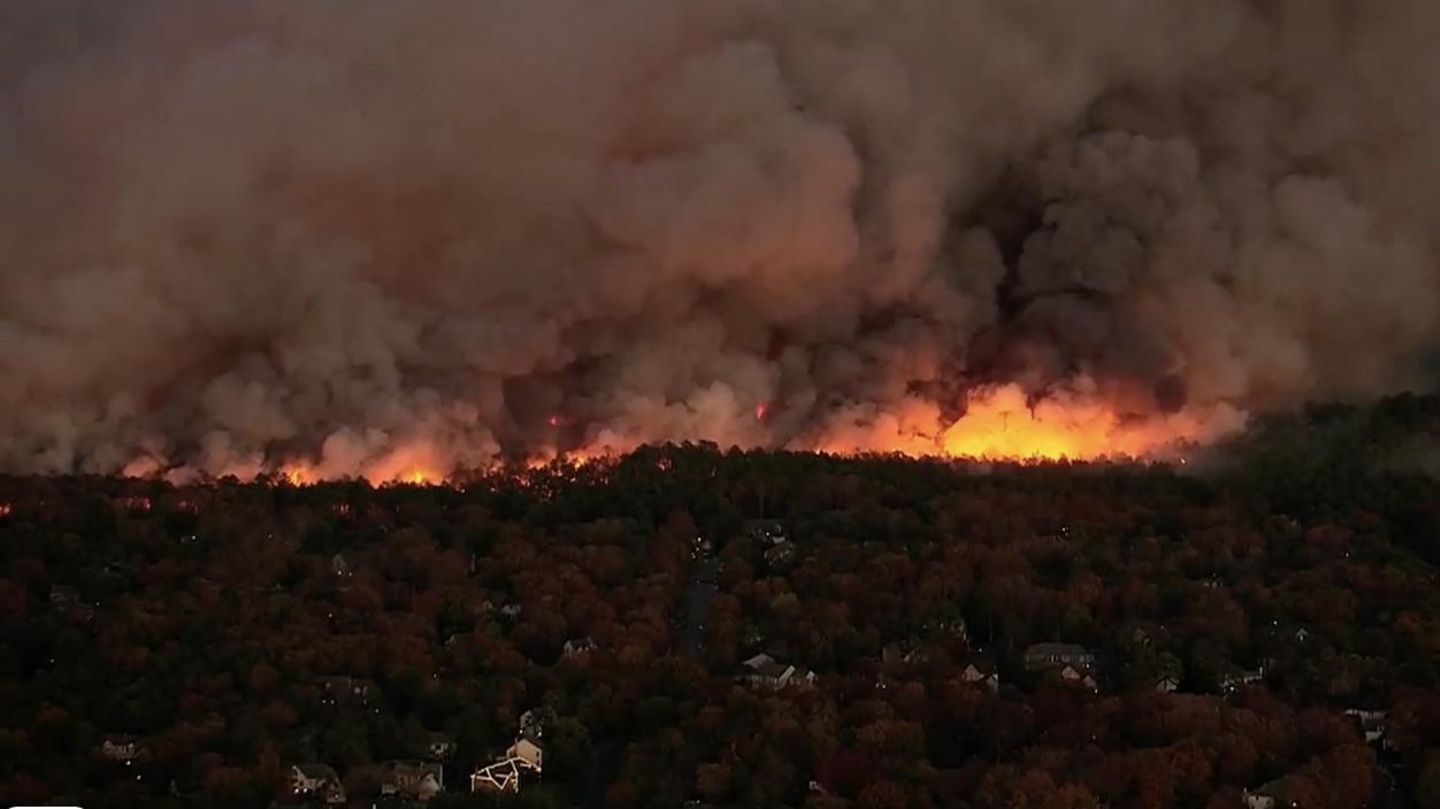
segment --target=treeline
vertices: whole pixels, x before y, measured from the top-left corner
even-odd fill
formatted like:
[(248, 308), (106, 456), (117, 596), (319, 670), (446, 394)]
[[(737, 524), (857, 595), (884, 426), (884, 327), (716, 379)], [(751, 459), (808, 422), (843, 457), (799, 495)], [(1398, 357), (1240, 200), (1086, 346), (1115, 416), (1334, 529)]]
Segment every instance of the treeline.
[[(1426, 434), (1438, 409), (1430, 400), (1396, 400), (1375, 412), (1322, 410), (1298, 422), (1266, 424), (1209, 475), (1134, 465), (987, 465), (719, 450), (703, 444), (643, 449), (618, 461), (481, 475), (453, 487), (215, 483), (195, 486), (81, 477), (0, 479), (0, 801), (115, 806), (263, 806), (301, 802), (291, 780), (295, 764), (332, 767), (355, 806), (384, 800), (391, 760), (438, 760), (445, 770), (437, 806), (1093, 807), (1240, 807), (1247, 795), (1272, 794), (1310, 808), (1440, 804), (1440, 598), (1434, 572), (1436, 486), (1421, 463), (1396, 461), (1403, 433)], [(523, 774), (519, 794), (469, 793), (468, 776), (514, 743), (525, 713), (545, 716), (543, 774)], [(1042, 662), (1036, 644), (1065, 644), (1094, 658), (1065, 671)], [(760, 517), (780, 523), (783, 541), (754, 529)]]

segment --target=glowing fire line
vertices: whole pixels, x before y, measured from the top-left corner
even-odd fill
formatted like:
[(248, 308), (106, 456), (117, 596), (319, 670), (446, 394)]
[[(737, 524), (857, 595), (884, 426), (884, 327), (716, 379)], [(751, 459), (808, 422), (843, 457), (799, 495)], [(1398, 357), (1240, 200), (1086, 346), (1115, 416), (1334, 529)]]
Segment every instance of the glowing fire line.
[[(1084, 461), (1165, 458), (1183, 461), (1178, 452), (1186, 446), (1208, 443), (1241, 426), (1243, 418), (1231, 410), (1201, 415), (1190, 411), (1127, 418), (1102, 398), (1081, 392), (1054, 395), (1032, 404), (1019, 386), (1008, 385), (970, 391), (965, 416), (947, 427), (940, 424), (938, 414), (931, 411), (904, 425), (891, 416), (890, 432), (863, 434), (837, 433), (799, 448), (839, 456), (868, 452), (987, 461)], [(375, 484), (443, 485), (454, 481), (444, 454), (422, 440), (403, 444), (355, 469), (328, 468), (311, 460), (297, 459), (267, 470), (257, 465), (214, 475), (250, 479), (269, 474), (298, 487), (349, 477), (361, 478)], [(562, 452), (551, 451), (522, 464), (532, 471), (554, 463), (578, 468), (597, 460), (622, 455), (624, 448), (593, 446)], [(155, 462), (148, 460), (127, 467), (127, 475), (152, 476), (159, 473)], [(754, 405), (755, 421), (765, 423), (771, 418), (771, 404), (761, 403)], [(557, 415), (546, 419), (551, 426), (562, 422)]]

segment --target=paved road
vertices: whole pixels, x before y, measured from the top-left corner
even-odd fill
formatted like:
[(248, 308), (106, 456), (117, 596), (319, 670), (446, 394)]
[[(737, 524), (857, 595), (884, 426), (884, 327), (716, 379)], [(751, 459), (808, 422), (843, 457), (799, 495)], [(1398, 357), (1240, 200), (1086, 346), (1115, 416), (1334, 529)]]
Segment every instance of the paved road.
[(699, 655), (704, 647), (704, 631), (713, 599), (718, 590), (716, 583), (719, 571), (719, 561), (712, 556), (697, 556), (694, 571), (690, 579), (687, 600), (685, 622), (680, 634), (680, 648), (683, 653), (694, 656)]

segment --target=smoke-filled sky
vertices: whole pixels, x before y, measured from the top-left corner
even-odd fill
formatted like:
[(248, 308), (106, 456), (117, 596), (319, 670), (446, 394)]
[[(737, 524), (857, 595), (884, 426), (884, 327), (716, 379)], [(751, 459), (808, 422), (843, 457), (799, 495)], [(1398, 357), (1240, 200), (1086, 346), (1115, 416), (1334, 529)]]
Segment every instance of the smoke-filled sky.
[(1037, 402), (1081, 402), (1128, 422), (1183, 417), (1197, 432), (1312, 398), (1355, 397), (1423, 385), (1422, 362), (1440, 337), (1440, 5), (1430, 0), (847, 0), (349, 0), (343, 3), (6, 0), (0, 3), (0, 469), (12, 471), (252, 471), (304, 457), (323, 475), (482, 464), (501, 456), (682, 438), (774, 446), (886, 449), (933, 441), (989, 385)]

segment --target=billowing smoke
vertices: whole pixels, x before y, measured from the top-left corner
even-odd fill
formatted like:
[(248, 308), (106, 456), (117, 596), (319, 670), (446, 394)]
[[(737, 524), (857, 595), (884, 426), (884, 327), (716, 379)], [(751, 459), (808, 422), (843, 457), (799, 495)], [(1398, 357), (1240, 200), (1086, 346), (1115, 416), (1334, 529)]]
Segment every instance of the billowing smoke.
[(1194, 424), (1231, 424), (1245, 412), (1412, 387), (1438, 335), (1440, 306), (1440, 5), (1430, 0), (461, 0), (194, 3), (39, 0), (0, 4), (0, 462), (8, 471), (254, 471), (301, 457), (325, 475), (450, 468), (558, 450), (666, 440), (873, 449), (922, 447), (965, 410), (967, 392), (1006, 382), (1037, 402), (1082, 400), (1135, 420), (1180, 414)]

